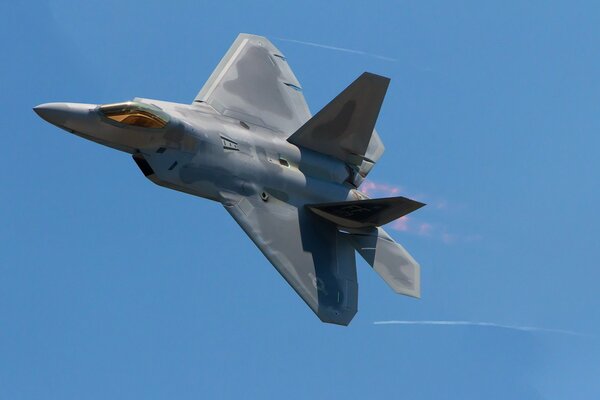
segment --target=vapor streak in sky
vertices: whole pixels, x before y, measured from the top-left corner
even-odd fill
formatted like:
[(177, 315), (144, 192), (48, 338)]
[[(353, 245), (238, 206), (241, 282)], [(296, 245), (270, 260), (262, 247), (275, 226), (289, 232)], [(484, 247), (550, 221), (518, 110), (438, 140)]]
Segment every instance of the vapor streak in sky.
[(383, 60), (392, 62), (396, 62), (397, 60), (393, 58), (385, 56), (352, 49), (345, 48), (333, 46), (311, 42), (296, 40), (276, 37), (275, 39), (282, 41), (294, 43), (327, 49), (337, 51), (359, 55), (371, 57)]
[(578, 336), (587, 336), (587, 335), (568, 330), (543, 328), (530, 326), (524, 326), (506, 325), (488, 322), (462, 321), (430, 320), (387, 320), (383, 321), (376, 321), (372, 323), (375, 325), (421, 325), (456, 326), (468, 326), (487, 327), (519, 331), (530, 332), (542, 332)]

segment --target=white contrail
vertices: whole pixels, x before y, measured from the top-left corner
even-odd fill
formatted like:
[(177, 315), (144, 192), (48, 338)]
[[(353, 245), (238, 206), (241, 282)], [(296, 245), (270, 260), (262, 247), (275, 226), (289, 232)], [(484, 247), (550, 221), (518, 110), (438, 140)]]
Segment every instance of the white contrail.
[(386, 321), (376, 321), (372, 323), (375, 325), (432, 325), (457, 326), (471, 326), (488, 327), (512, 330), (530, 332), (543, 332), (579, 336), (589, 336), (576, 332), (567, 330), (542, 328), (529, 326), (522, 326), (506, 325), (488, 322), (461, 321), (427, 320), (415, 320), (411, 321), (393, 320), (388, 320)]
[(282, 41), (300, 44), (316, 47), (332, 50), (354, 54), (371, 57), (388, 61), (395, 62), (398, 60), (396, 59), (385, 56), (370, 53), (358, 50), (351, 49), (333, 46), (316, 43), (284, 38), (274, 37), (274, 39)]

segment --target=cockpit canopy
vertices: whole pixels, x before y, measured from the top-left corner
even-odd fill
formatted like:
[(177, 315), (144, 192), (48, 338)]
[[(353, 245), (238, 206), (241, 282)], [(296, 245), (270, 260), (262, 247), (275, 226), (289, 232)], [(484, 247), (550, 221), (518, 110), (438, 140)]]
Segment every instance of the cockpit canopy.
[(128, 102), (118, 103), (103, 105), (99, 107), (99, 111), (107, 118), (122, 124), (139, 127), (157, 129), (164, 128), (170, 120), (169, 116), (158, 107), (148, 104), (130, 101)]

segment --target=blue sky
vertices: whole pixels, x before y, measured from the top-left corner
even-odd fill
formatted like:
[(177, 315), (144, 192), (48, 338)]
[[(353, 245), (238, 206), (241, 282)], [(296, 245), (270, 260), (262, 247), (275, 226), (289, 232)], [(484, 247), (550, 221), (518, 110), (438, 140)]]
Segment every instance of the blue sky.
[[(0, 98), (5, 152), (1, 158), (0, 235), (0, 399), (241, 398), (363, 398), (367, 397), (529, 399), (598, 398), (600, 391), (599, 213), (600, 81), (600, 5), (593, 1), (411, 2), (318, 1), (286, 2), (134, 2), (100, 1), (1, 2)], [(390, 226), (390, 231), (422, 265), (422, 300), (396, 296), (362, 260), (358, 264), (360, 291), (359, 313), (348, 328), (322, 324), (285, 283), (220, 205), (155, 186), (143, 178), (130, 157), (65, 133), (39, 119), (30, 109), (41, 102), (62, 101), (101, 103), (145, 97), (190, 103), (239, 31), (354, 50), (350, 52), (273, 39), (293, 66), (313, 114), (365, 70), (391, 77), (392, 81), (377, 126), (387, 150), (371, 176), (373, 190), (404, 194), (429, 203), (402, 225)], [(572, 331), (576, 334), (475, 325), (374, 325), (374, 321), (481, 321), (506, 326)]]

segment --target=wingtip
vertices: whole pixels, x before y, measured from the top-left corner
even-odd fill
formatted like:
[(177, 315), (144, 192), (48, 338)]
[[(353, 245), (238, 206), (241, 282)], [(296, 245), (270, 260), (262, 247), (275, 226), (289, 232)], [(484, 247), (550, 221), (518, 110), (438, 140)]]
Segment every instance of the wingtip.
[(239, 33), (237, 37), (237, 39), (241, 39), (260, 40), (269, 41), (269, 39), (265, 36), (249, 33)]

